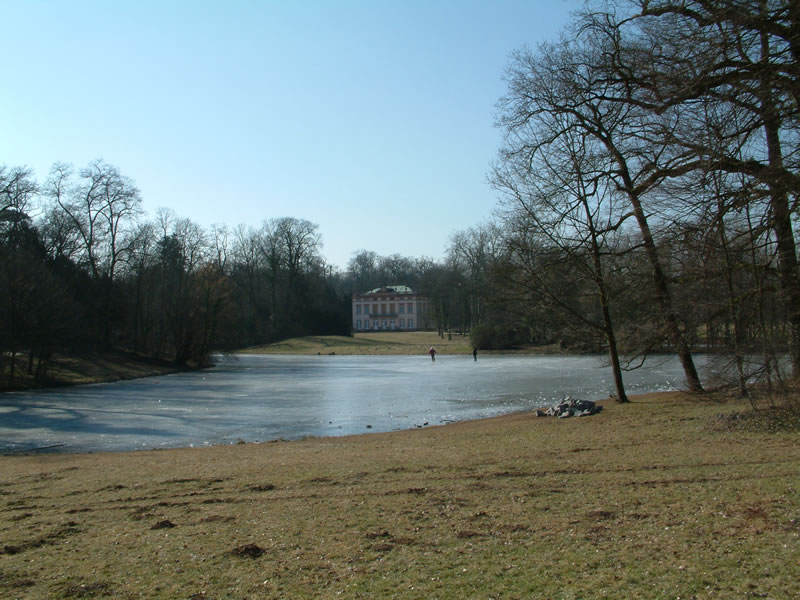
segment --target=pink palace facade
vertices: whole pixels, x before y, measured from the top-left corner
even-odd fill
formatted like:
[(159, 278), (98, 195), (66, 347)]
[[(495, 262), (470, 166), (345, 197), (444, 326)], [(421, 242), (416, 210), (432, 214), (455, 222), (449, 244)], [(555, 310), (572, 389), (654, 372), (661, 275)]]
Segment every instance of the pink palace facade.
[(352, 326), (354, 331), (402, 330), (406, 331), (428, 329), (428, 299), (414, 292), (408, 286), (394, 285), (375, 289), (361, 294), (352, 294)]

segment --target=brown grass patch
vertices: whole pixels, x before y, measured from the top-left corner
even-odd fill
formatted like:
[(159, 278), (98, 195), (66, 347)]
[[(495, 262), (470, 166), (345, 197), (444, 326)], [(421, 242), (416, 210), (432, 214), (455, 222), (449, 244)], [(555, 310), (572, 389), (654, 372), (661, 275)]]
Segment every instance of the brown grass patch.
[(381, 332), (355, 333), (352, 337), (342, 336), (309, 336), (285, 340), (264, 346), (254, 347), (242, 350), (243, 353), (324, 355), (328, 354), (345, 355), (405, 355), (416, 354), (425, 355), (431, 346), (435, 347), (440, 354), (468, 354), (472, 352), (469, 337), (458, 334), (441, 338), (436, 332), (420, 331), (414, 332), (390, 331)]

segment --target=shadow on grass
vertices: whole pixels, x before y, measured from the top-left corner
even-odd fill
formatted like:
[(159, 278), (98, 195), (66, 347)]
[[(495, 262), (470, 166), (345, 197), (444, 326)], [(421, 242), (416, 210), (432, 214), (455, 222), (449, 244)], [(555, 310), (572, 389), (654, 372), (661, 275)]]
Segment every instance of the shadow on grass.
[(0, 392), (48, 388), (125, 380), (166, 374), (189, 370), (189, 367), (180, 367), (170, 362), (142, 356), (118, 350), (113, 350), (103, 353), (87, 353), (74, 356), (55, 356), (48, 362), (46, 374), (37, 379), (28, 372), (28, 359), (24, 356), (17, 357), (13, 386), (9, 381), (9, 367), (7, 363), (0, 365)]

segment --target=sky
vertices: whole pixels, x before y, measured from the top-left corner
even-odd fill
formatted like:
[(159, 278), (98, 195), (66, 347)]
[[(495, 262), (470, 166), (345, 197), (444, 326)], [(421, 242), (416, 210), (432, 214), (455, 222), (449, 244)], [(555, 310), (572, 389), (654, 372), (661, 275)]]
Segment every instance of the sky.
[(497, 194), (486, 181), (501, 141), (501, 132), (494, 126), (497, 100), (505, 93), (504, 71), (514, 50), (556, 39), (578, 5), (574, 0), (225, 0), (0, 0), (4, 24), (3, 81), (0, 93), (0, 165), (30, 167), (41, 184), (56, 161), (82, 168), (101, 158), (137, 183), (148, 217), (164, 206), (208, 229), (213, 224), (260, 226), (266, 220), (283, 217), (306, 219), (318, 225), (326, 261), (343, 269), (358, 250), (441, 260), (453, 233), (486, 223), (497, 206)]

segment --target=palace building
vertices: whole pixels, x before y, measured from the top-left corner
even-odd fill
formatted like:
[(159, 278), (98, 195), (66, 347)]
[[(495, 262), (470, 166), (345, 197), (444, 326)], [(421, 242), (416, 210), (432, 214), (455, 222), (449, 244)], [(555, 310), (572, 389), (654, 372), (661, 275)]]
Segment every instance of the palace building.
[(394, 285), (375, 289), (361, 294), (352, 294), (352, 326), (354, 331), (397, 330), (407, 331), (414, 330), (420, 330), (429, 328), (428, 319), (428, 298), (415, 293), (410, 287), (401, 285)]

